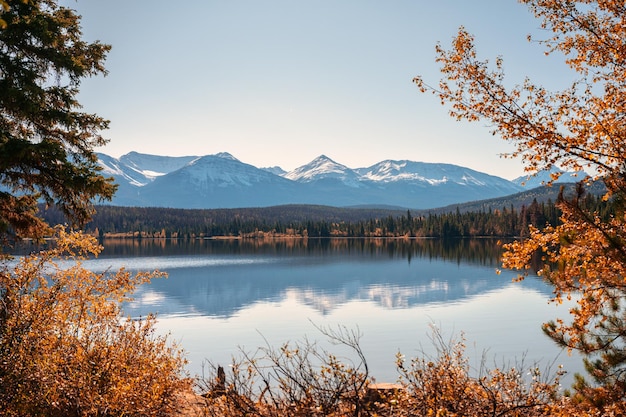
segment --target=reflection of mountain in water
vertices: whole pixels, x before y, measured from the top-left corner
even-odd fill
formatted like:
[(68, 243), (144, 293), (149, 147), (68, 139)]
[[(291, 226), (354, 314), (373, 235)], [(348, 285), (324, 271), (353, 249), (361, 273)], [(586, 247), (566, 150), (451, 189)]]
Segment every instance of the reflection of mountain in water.
[[(324, 240), (244, 241), (207, 241), (172, 244), (154, 241), (134, 242), (131, 247), (105, 245), (104, 261), (111, 260), (108, 256), (148, 256), (143, 269), (155, 268), (149, 264), (159, 259), (159, 268), (169, 272), (170, 278), (156, 280), (138, 291), (135, 301), (125, 309), (131, 315), (143, 315), (155, 311), (162, 315), (177, 314), (194, 314), (216, 316), (231, 316), (247, 306), (260, 302), (277, 302), (290, 297), (323, 313), (329, 312), (343, 304), (354, 301), (371, 302), (388, 309), (407, 308), (428, 304), (460, 302), (469, 298), (508, 286), (515, 274), (506, 272), (498, 276), (494, 271), (498, 264), (500, 249), (494, 240), (371, 240), (328, 239)], [(536, 278), (531, 278), (518, 285), (550, 295), (549, 287)]]

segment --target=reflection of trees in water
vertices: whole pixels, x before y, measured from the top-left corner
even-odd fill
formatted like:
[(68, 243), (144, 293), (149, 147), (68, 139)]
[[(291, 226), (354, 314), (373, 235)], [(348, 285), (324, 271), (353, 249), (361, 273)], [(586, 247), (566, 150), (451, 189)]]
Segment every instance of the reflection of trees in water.
[(255, 254), (266, 255), (296, 256), (317, 255), (337, 256), (356, 255), (374, 257), (404, 258), (411, 262), (411, 258), (424, 258), (457, 262), (468, 262), (480, 265), (498, 267), (501, 253), (501, 246), (496, 239), (430, 239), (356, 238), (297, 238), (188, 240), (178, 239), (147, 239), (106, 239), (103, 243), (105, 249), (102, 256), (107, 257), (194, 255), (251, 255)]
[[(136, 256), (211, 257), (236, 261), (210, 265), (165, 269), (171, 274), (169, 280), (156, 280), (147, 287), (141, 289), (131, 312), (139, 315), (154, 308), (154, 295), (158, 295), (165, 301), (158, 301), (160, 309), (175, 314), (200, 314), (229, 317), (246, 307), (261, 302), (275, 302), (289, 297), (326, 314), (350, 301), (367, 301), (388, 309), (412, 308), (419, 305), (458, 302), (508, 286), (515, 273), (496, 274), (501, 248), (496, 239), (353, 239), (341, 238), (321, 239), (180, 240), (166, 240), (104, 241), (108, 256), (129, 257)], [(551, 290), (540, 280), (531, 278), (518, 285), (549, 295)], [(237, 263), (238, 257), (260, 261)]]

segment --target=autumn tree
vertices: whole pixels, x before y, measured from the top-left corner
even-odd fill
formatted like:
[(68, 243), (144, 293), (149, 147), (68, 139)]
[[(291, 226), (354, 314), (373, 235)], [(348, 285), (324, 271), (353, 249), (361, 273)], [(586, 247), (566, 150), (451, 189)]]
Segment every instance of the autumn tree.
[[(543, 326), (546, 333), (561, 345), (582, 352), (586, 357), (587, 368), (600, 387), (594, 388), (582, 379), (577, 383), (578, 393), (598, 406), (623, 402), (626, 398), (626, 223), (622, 202), (626, 192), (626, 39), (626, 6), (623, 0), (580, 0), (521, 0), (541, 22), (546, 38), (540, 39), (528, 38), (544, 47), (545, 54), (564, 58), (576, 80), (564, 90), (551, 91), (527, 78), (511, 88), (505, 81), (502, 57), (492, 62), (478, 58), (474, 37), (461, 26), (449, 50), (438, 44), (436, 50), (443, 77), (436, 86), (417, 76), (414, 81), (422, 91), (431, 91), (450, 107), (451, 116), (460, 120), (490, 122), (494, 133), (516, 145), (509, 157), (521, 157), (529, 173), (557, 166), (561, 169), (591, 172), (592, 176), (581, 183), (573, 198), (559, 197), (562, 225), (543, 229), (533, 228), (529, 239), (509, 245), (503, 259), (503, 267), (527, 270), (534, 254), (541, 253), (542, 265), (538, 273), (554, 285), (554, 301), (559, 302), (566, 298), (577, 297), (577, 306), (573, 308), (569, 319), (559, 319)], [(605, 198), (617, 206), (616, 214), (607, 221), (581, 206), (586, 181), (602, 181), (607, 189)]]
[(79, 16), (72, 10), (58, 5), (56, 0), (5, 0), (0, 2), (0, 233), (37, 238), (46, 232), (46, 225), (37, 214), (37, 202), (44, 201), (61, 209), (72, 223), (81, 224), (93, 214), (92, 202), (96, 198), (110, 199), (115, 191), (112, 179), (105, 179), (100, 173), (94, 148), (107, 142), (98, 132), (108, 126), (107, 121), (96, 115), (83, 112), (77, 98), (81, 81), (86, 77), (107, 73), (103, 65), (110, 47), (99, 42), (85, 42), (82, 38)]

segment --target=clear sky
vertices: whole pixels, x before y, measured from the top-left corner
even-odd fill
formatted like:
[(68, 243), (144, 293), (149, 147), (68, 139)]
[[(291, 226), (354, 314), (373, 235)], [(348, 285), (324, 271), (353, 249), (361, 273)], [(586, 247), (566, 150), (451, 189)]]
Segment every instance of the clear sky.
[(461, 24), (475, 35), (479, 55), (492, 59), (502, 54), (510, 84), (521, 83), (527, 74), (550, 88), (563, 81), (563, 65), (544, 54), (541, 45), (528, 43), (526, 35), (538, 32), (540, 24), (523, 5), (513, 0), (206, 0), (177, 1), (171, 0), (61, 0), (61, 4), (76, 9), (81, 16), (85, 39), (98, 40), (113, 45), (106, 63), (109, 75), (85, 80), (79, 97), (86, 111), (95, 112), (111, 121), (110, 129), (103, 133), (111, 142), (99, 151), (117, 157), (131, 151), (161, 155), (204, 155), (228, 151), (240, 160), (258, 167), (279, 166), (289, 171), (323, 154), (351, 168), (366, 167), (385, 159), (407, 159), (416, 161), (453, 163), (509, 179), (524, 174), (520, 161), (501, 159), (498, 154), (512, 150), (512, 146), (492, 134), (484, 123), (458, 122), (450, 118), (435, 96), (420, 93), (411, 80), (417, 74), (433, 85), (440, 79), (433, 48), (438, 41), (447, 46)]

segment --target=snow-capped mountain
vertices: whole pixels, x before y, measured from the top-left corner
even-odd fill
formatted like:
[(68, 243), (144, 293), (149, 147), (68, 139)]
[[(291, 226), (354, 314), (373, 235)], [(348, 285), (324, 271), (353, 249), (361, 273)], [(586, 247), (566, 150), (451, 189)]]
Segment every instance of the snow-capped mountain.
[(360, 168), (356, 170), (362, 178), (375, 182), (385, 183), (402, 182), (415, 183), (419, 184), (424, 183), (434, 186), (449, 183), (455, 183), (460, 185), (477, 186), (499, 186), (515, 192), (517, 187), (512, 187), (509, 181), (464, 167), (450, 164), (417, 162), (405, 160), (398, 161), (390, 160), (385, 160), (374, 165), (368, 168)]
[(337, 163), (323, 154), (309, 163), (283, 175), (283, 177), (297, 182), (308, 183), (329, 180), (353, 187), (357, 187), (361, 185), (361, 180), (360, 175), (353, 170), (344, 165)]
[(313, 204), (337, 206), (382, 205), (419, 209), (439, 207), (446, 205), (507, 195), (520, 191), (522, 187), (510, 181), (456, 165), (386, 160), (369, 167), (352, 169), (323, 155), (288, 173), (278, 167), (261, 169), (240, 161), (227, 152), (214, 155), (175, 157), (149, 155), (132, 152), (117, 159), (100, 153), (99, 160), (104, 175), (113, 176), (120, 187), (111, 204), (127, 206), (146, 206), (188, 208), (216, 208), (255, 207), (288, 204)]
[(282, 176), (288, 172), (278, 166), (274, 166), (272, 167), (266, 167), (260, 168), (263, 170), (274, 174), (280, 176)]
[(240, 161), (228, 154), (223, 153), (216, 155), (207, 155), (193, 161), (181, 168), (166, 175), (159, 177), (138, 192), (144, 201), (158, 206), (182, 208), (224, 208), (265, 206), (292, 203), (291, 196), (297, 196), (299, 191), (293, 182), (271, 173)]
[[(104, 154), (98, 154), (99, 162), (103, 169), (104, 174), (124, 180), (132, 185), (138, 186), (142, 186), (152, 182), (155, 178), (179, 169), (191, 162), (198, 159), (198, 156), (189, 156), (177, 157), (161, 156), (142, 154), (135, 152), (131, 152), (116, 159)], [(125, 181), (118, 181), (121, 184)]]
[(530, 189), (542, 186), (547, 184), (553, 180), (552, 175), (555, 174), (560, 174), (560, 176), (554, 183), (571, 183), (578, 182), (584, 179), (588, 175), (583, 171), (578, 172), (570, 171), (566, 172), (558, 168), (554, 167), (548, 171), (541, 171), (532, 175), (526, 175), (515, 178), (512, 182), (525, 188), (523, 189)]

